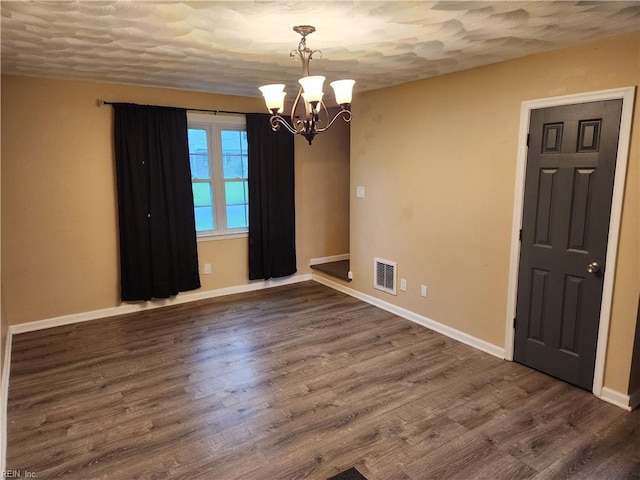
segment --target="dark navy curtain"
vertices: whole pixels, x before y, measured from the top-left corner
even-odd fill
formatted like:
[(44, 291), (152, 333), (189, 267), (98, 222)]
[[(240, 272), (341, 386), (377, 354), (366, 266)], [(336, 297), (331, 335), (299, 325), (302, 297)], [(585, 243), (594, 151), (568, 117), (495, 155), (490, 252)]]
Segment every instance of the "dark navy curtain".
[(174, 296), (183, 291), (192, 290), (200, 287), (192, 189), (188, 147), (186, 110), (174, 108), (128, 104), (114, 104), (114, 131), (119, 223), (121, 279), (121, 297), (123, 301), (135, 301)]
[(296, 272), (294, 173), (294, 146), (293, 135), (283, 129), (276, 132), (272, 131), (269, 121), (270, 115), (257, 113), (246, 115), (248, 151), (249, 226), (249, 280), (265, 279), (289, 276)]

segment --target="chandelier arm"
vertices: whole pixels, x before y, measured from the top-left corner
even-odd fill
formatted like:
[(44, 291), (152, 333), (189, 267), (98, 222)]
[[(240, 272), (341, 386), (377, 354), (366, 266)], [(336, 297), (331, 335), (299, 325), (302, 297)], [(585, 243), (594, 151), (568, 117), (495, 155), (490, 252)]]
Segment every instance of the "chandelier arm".
[[(318, 123), (322, 125), (322, 124), (326, 124), (329, 120), (329, 114), (327, 109), (326, 106), (323, 101), (320, 101), (320, 105), (318, 109), (318, 119), (319, 119)], [(320, 116), (323, 111), (323, 116), (322, 120), (320, 120)]]
[[(302, 88), (300, 87), (298, 91), (297, 95), (293, 103), (291, 111), (291, 115), (290, 115), (292, 124), (294, 121), (299, 124), (300, 120), (293, 120), (296, 118), (295, 111), (297, 110), (302, 93)], [(305, 109), (305, 115), (306, 113), (306, 107)]]
[(270, 123), (273, 131), (279, 130), (280, 125), (283, 125), (290, 133), (295, 134), (301, 134), (302, 132), (295, 129), (281, 116), (279, 114), (275, 114), (270, 117)]
[(338, 117), (342, 116), (344, 121), (348, 124), (351, 120), (352, 116), (350, 109), (343, 109), (336, 114), (328, 124), (326, 127), (322, 128), (316, 130), (317, 133), (321, 133), (329, 129), (338, 118)]

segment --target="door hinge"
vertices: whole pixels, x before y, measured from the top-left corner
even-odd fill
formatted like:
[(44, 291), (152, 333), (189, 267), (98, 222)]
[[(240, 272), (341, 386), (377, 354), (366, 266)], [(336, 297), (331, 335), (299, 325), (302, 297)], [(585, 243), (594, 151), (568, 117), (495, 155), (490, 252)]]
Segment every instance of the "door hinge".
[(513, 325), (512, 327), (515, 331), (516, 325), (516, 319), (515, 316), (513, 320)]
[(530, 138), (530, 134), (528, 132), (526, 142), (526, 146), (529, 147)]
[(522, 242), (522, 233), (523, 233), (522, 229), (520, 229), (519, 234), (519, 241)]

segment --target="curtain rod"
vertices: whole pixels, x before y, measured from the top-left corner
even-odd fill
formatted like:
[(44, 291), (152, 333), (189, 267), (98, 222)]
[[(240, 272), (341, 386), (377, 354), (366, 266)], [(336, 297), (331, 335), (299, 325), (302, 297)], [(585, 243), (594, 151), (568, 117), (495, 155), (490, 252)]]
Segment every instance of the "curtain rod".
[[(184, 110), (190, 111), (201, 112), (205, 112), (217, 114), (229, 114), (244, 115), (250, 112), (245, 112), (222, 110), (205, 109), (191, 108), (187, 108)], [(115, 102), (107, 101), (100, 99), (98, 101), (98, 106), (113, 105), (119, 103), (129, 103), (127, 102)], [(167, 108), (179, 108), (177, 107), (169, 107), (161, 106)], [(157, 106), (156, 104), (152, 106)]]

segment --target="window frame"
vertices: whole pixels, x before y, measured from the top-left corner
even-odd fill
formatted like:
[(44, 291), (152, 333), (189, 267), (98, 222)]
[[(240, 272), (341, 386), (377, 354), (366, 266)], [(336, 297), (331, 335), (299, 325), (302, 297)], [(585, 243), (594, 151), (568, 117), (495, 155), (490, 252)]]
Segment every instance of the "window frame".
[(248, 176), (225, 180), (223, 172), (223, 158), (221, 132), (225, 130), (240, 131), (246, 132), (246, 120), (244, 116), (231, 116), (187, 111), (187, 117), (188, 129), (196, 129), (207, 130), (207, 141), (209, 172), (209, 177), (205, 179), (194, 178), (192, 173), (191, 183), (203, 183), (210, 184), (212, 193), (214, 230), (208, 230), (196, 231), (197, 241), (248, 237), (248, 216), (246, 227), (227, 228), (226, 201), (225, 184), (230, 181), (248, 181)]

